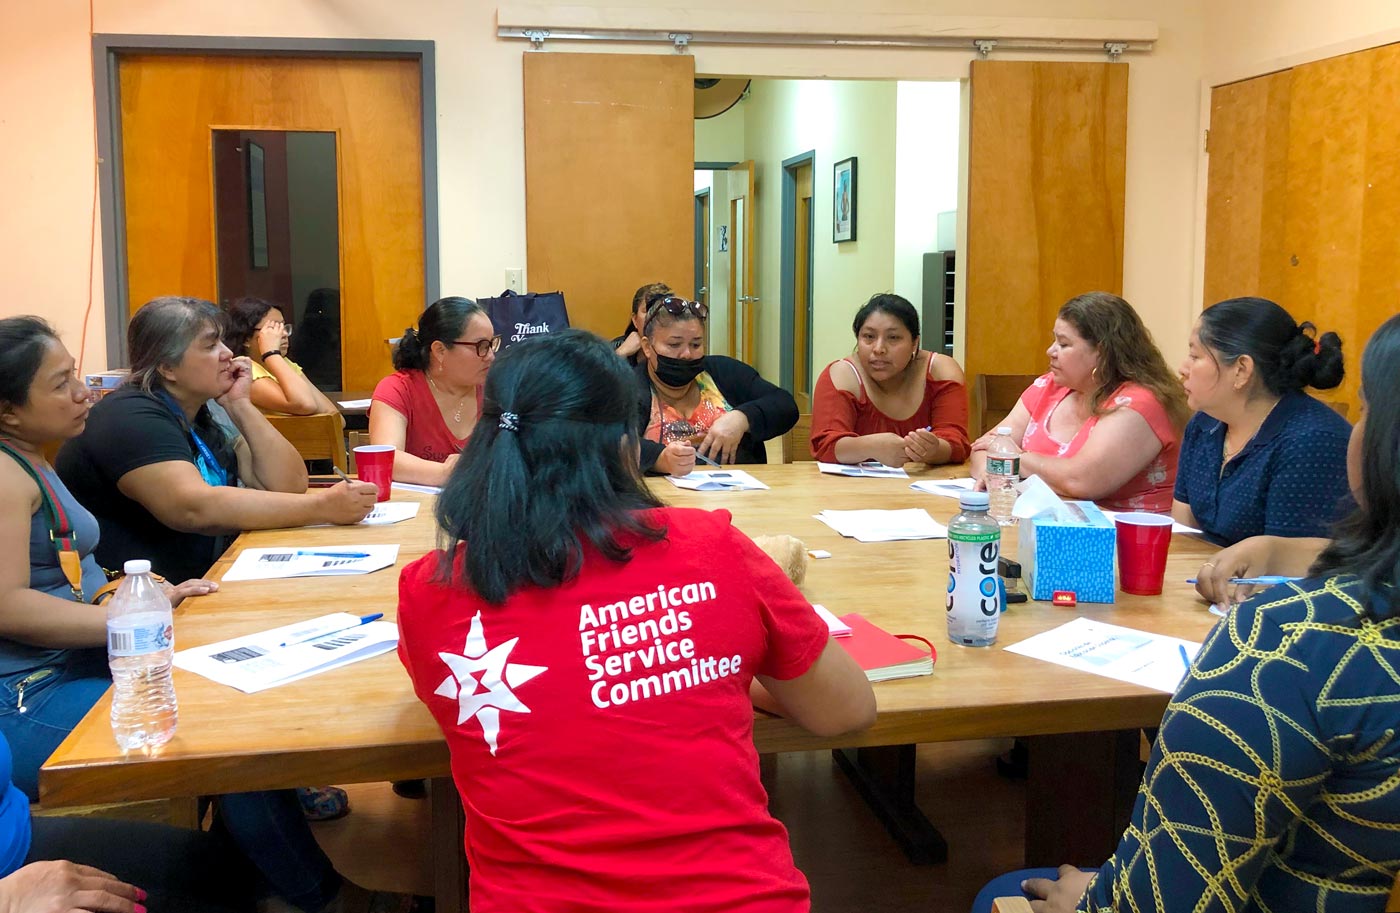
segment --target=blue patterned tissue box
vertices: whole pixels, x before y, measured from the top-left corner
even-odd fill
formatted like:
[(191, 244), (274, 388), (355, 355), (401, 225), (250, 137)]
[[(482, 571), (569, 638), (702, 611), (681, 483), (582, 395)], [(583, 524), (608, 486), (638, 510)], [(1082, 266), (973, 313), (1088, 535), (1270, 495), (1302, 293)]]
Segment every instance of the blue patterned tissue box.
[(1064, 503), (1072, 515), (1069, 521), (1048, 513), (1020, 521), (1018, 555), (1032, 599), (1049, 601), (1056, 591), (1074, 591), (1078, 602), (1113, 603), (1115, 598), (1115, 567), (1116, 527), (1091, 501), (1069, 501)]

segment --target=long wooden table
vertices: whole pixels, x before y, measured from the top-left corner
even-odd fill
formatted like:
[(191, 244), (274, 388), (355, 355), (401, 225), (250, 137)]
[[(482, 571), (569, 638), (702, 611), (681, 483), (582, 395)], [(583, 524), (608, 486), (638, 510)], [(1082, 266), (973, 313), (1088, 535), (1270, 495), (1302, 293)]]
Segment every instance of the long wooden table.
[[(879, 717), (870, 730), (836, 738), (816, 738), (786, 720), (758, 715), (754, 737), (761, 752), (870, 747), (997, 737), (1034, 736), (1030, 803), (1051, 802), (1054, 814), (1028, 816), (1028, 860), (1064, 862), (1091, 844), (1096, 854), (1122, 820), (1136, 780), (1137, 729), (1158, 723), (1169, 695), (1009, 653), (999, 648), (1081, 616), (1194, 640), (1202, 639), (1215, 621), (1185, 582), (1215, 548), (1189, 537), (1174, 537), (1162, 597), (1121, 595), (1116, 603), (1063, 609), (1035, 602), (1013, 605), (1001, 621), (998, 648), (956, 647), (947, 640), (943, 606), (947, 579), (946, 543), (941, 540), (866, 544), (843, 538), (812, 517), (822, 509), (920, 507), (944, 523), (957, 511), (955, 500), (913, 491), (906, 480), (857, 479), (820, 475), (813, 463), (748, 468), (772, 490), (725, 493), (682, 492), (661, 478), (649, 483), (670, 504), (728, 509), (748, 534), (792, 534), (833, 557), (811, 562), (803, 591), (838, 614), (857, 610), (889, 631), (924, 635), (938, 647), (938, 662), (933, 676), (877, 684)], [(392, 653), (250, 696), (177, 669), (174, 676), (182, 713), (175, 737), (154, 756), (123, 756), (110, 734), (108, 697), (99, 702), (40, 771), (41, 802), (47, 807), (313, 785), (435, 777), (435, 843), (440, 910), (459, 909), (461, 891), (459, 805), (447, 789), (448, 751), (434, 720), (416, 698), (397, 657)], [(398, 568), (364, 576), (229, 583), (214, 595), (188, 601), (175, 613), (178, 646), (199, 645), (336, 611), (396, 613)], [(218, 579), (244, 548), (400, 543), (398, 569), (435, 546), (430, 497), (396, 491), (394, 497), (425, 501), (418, 518), (395, 525), (259, 531), (242, 535), (210, 573)], [(1111, 805), (1095, 826), (1087, 809), (1106, 801)], [(1002, 553), (1015, 556), (1015, 531), (1007, 530)], [(922, 476), (966, 474), (955, 467)]]

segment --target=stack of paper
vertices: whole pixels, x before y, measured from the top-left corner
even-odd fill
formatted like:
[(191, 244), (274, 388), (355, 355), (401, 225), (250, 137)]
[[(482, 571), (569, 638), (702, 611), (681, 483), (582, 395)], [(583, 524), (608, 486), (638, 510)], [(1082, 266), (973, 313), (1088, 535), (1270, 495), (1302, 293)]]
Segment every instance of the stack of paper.
[(908, 478), (907, 474), (903, 468), (887, 466), (875, 461), (869, 461), (852, 465), (836, 463), (818, 462), (819, 470), (823, 473), (855, 477)]
[(176, 666), (247, 693), (253, 693), (390, 651), (398, 642), (398, 630), (396, 624), (376, 620), (379, 614), (361, 617), (346, 613), (333, 613), (316, 619), (178, 652), (173, 658)]
[(832, 637), (846, 637), (851, 635), (852, 631), (851, 627), (820, 604), (813, 604), (813, 608), (819, 617), (824, 620)]
[(939, 479), (923, 480), (912, 483), (910, 487), (915, 490), (927, 493), (949, 497), (956, 499), (966, 492), (974, 490), (975, 486), (975, 479), (969, 478)]
[(1181, 639), (1080, 618), (1007, 647), (1007, 651), (1168, 693), (1175, 692), (1201, 645)]
[(337, 405), (344, 409), (369, 409), (372, 404), (372, 399), (356, 399), (352, 400), (338, 401)]
[(947, 528), (934, 520), (926, 511), (921, 509), (873, 510), (825, 510), (814, 517), (844, 536), (854, 538), (862, 542), (876, 542), (921, 539), (947, 538)]
[(408, 491), (426, 494), (437, 495), (442, 491), (441, 487), (422, 485), (400, 482), (395, 482), (391, 483), (391, 488), (395, 490)]
[(226, 582), (320, 576), (335, 576), (364, 574), (395, 565), (399, 548), (397, 544), (385, 545), (360, 545), (305, 548), (262, 548), (244, 549), (221, 581)]
[(684, 476), (669, 476), (665, 477), (676, 487), (688, 490), (705, 491), (765, 490), (769, 487), (745, 471), (734, 469), (718, 471), (694, 471)]
[[(1199, 535), (1202, 531), (1178, 522), (1172, 522), (1172, 534), (1192, 534)], [(1118, 515), (1125, 513), (1129, 513), (1124, 511), (1100, 510), (1111, 521), (1115, 520)]]

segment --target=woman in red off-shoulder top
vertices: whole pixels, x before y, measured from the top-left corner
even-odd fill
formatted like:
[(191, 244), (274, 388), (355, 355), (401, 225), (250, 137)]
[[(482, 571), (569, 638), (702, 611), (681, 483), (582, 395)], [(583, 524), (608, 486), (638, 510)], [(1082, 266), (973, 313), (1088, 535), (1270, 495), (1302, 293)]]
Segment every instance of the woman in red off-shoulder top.
[(970, 450), (967, 429), (968, 407), (963, 371), (951, 357), (919, 349), (919, 314), (905, 298), (892, 294), (876, 294), (857, 313), (852, 327), (857, 339), (855, 357), (836, 360), (821, 373), (815, 389), (810, 445), (813, 458), (823, 462), (856, 463), (871, 459), (896, 467), (910, 461), (937, 464), (966, 461)]

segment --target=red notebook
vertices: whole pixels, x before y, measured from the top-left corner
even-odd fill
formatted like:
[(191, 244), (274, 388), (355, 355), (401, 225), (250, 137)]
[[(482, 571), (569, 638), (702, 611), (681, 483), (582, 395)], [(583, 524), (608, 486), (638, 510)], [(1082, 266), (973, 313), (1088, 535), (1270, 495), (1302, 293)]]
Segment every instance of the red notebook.
[(841, 646), (866, 672), (868, 679), (873, 682), (931, 674), (936, 658), (936, 652), (927, 652), (910, 642), (890, 634), (867, 620), (858, 613), (851, 613), (840, 617), (852, 629), (850, 637), (835, 638), (835, 643)]

